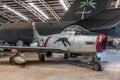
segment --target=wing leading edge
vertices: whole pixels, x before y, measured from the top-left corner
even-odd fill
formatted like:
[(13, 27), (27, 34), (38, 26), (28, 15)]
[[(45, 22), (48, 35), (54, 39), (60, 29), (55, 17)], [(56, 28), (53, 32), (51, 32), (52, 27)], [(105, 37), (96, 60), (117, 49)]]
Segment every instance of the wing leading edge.
[(54, 52), (66, 52), (66, 50), (59, 49), (55, 48), (43, 47), (27, 47), (23, 46), (25, 47), (21, 46), (0, 46), (1, 49), (5, 49), (9, 50), (16, 49), (19, 51), (24, 52), (45, 52), (49, 51)]

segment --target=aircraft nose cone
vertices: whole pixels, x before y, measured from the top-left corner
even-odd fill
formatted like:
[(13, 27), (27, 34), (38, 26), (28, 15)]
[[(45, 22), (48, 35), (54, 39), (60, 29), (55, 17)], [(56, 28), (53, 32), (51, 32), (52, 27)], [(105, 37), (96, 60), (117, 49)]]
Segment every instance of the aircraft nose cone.
[(108, 42), (108, 41), (107, 37), (103, 34), (99, 34), (97, 37), (97, 41), (96, 48), (97, 52), (101, 52), (105, 50), (107, 46)]

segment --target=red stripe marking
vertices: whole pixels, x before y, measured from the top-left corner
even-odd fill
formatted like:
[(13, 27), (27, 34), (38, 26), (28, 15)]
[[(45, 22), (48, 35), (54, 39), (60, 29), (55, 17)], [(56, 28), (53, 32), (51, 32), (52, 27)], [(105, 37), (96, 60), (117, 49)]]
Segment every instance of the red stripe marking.
[(49, 36), (46, 40), (44, 46), (45, 47), (46, 47), (49, 40), (52, 36)]
[(13, 55), (17, 55), (17, 50), (15, 49), (12, 50), (13, 54)]

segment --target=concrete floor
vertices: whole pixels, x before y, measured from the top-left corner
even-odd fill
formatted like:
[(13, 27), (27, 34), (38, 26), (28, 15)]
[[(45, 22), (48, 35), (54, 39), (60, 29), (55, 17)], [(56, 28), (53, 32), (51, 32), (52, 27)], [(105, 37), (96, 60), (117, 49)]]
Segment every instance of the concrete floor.
[[(100, 72), (94, 71), (85, 67), (84, 67), (77, 63), (78, 61), (76, 59), (66, 60), (60, 59), (62, 58), (56, 59), (54, 58), (50, 59), (46, 59), (48, 60), (44, 63), (39, 62), (37, 56), (37, 55), (30, 54), (32, 55), (25, 54), (25, 55), (27, 62), (26, 66), (25, 67), (21, 66), (13, 66), (8, 63), (9, 57), (5, 57), (0, 59), (0, 80), (120, 80), (120, 53), (111, 52), (110, 51), (108, 55), (107, 53), (108, 62), (106, 63), (102, 63), (103, 69), (104, 70)], [(57, 55), (56, 57), (58, 58), (59, 56)]]

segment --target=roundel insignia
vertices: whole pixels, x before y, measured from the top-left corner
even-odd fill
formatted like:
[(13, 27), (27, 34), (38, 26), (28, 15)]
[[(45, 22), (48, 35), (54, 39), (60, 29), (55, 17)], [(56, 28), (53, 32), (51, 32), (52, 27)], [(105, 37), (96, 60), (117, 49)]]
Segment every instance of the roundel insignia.
[(41, 39), (38, 43), (39, 48), (40, 47), (43, 47), (44, 43), (43, 39)]

